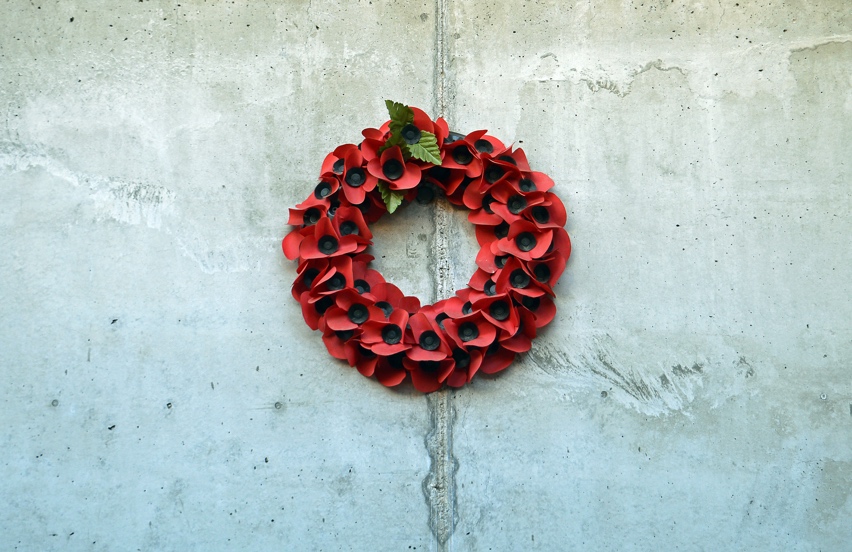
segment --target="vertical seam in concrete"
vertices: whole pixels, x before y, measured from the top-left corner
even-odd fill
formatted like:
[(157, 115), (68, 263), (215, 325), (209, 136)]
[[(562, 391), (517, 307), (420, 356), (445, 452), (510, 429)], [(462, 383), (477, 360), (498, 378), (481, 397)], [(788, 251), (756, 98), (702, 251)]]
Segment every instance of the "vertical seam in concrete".
[[(427, 395), (427, 402), (430, 418), (430, 429), (424, 441), (431, 461), (430, 471), (423, 482), (423, 490), (429, 509), (429, 525), (440, 552), (450, 550), (450, 539), (456, 523), (455, 476), (458, 464), (452, 453), (452, 430), (454, 414), (451, 402), (451, 390), (446, 389)], [(448, 233), (451, 215), (448, 203), (444, 199), (436, 202), (434, 213), (434, 240), (432, 246), (432, 257), (435, 263), (433, 287), (435, 294), (433, 301), (451, 296), (453, 289), (453, 279), (450, 271)], [(434, 59), (435, 114), (448, 120), (447, 44), (446, 37), (448, 22), (448, 0), (436, 0), (436, 43)]]

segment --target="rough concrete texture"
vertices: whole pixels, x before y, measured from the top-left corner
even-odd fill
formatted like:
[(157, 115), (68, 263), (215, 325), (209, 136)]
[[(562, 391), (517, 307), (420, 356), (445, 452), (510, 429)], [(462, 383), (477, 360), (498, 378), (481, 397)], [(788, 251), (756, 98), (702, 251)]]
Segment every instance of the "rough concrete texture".
[[(4, 550), (527, 550), (848, 550), (852, 539), (852, 312), (848, 237), (852, 231), (852, 12), (845, 0), (761, 2), (701, 1), (520, 2), (433, 0), (394, 2), (46, 2), (15, 0), (5, 3), (0, 46), (0, 291), (0, 357), (5, 378), (0, 391), (0, 547)], [(507, 373), (425, 398), (409, 389), (387, 390), (329, 358), (318, 335), (306, 328), (288, 290), (296, 269), (279, 252), (289, 207), (307, 196), (324, 154), (384, 119), (384, 97), (446, 115), (455, 131), (482, 128), (524, 147), (535, 169), (550, 173), (569, 209), (574, 255), (558, 287), (558, 318)], [(474, 239), (464, 213), (441, 204), (410, 208), (376, 225), (378, 265), (387, 277), (428, 302), (465, 284), (473, 266)]]

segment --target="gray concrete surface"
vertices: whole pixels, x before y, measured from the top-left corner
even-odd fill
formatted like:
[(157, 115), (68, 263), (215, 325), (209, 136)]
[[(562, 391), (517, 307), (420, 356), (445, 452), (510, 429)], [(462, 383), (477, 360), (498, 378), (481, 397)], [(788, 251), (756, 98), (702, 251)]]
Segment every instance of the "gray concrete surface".
[[(453, 0), (386, 2), (13, 2), (5, 3), (0, 36), (0, 291), (0, 354), (5, 381), (0, 389), (0, 550), (850, 550), (852, 539), (852, 291), (848, 237), (852, 228), (852, 13), (847, 2), (464, 2)], [(388, 390), (330, 359), (288, 293), (295, 269), (279, 252), (289, 207), (305, 197), (326, 152), (383, 120), (385, 97), (445, 115), (455, 130), (484, 129), (524, 147), (534, 168), (551, 174), (568, 208), (574, 254), (558, 287), (558, 317), (510, 371), (424, 398), (410, 389)], [(378, 264), (388, 278), (428, 302), (464, 284), (473, 268), (474, 239), (463, 212), (440, 205), (407, 209), (376, 225)], [(449, 267), (451, 278), (434, 277), (435, 264)]]

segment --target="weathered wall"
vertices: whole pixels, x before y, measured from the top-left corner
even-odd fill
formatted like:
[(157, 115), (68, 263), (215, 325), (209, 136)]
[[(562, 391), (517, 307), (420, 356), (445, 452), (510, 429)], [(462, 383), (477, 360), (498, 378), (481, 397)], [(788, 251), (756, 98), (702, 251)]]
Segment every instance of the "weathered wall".
[[(0, 548), (25, 550), (308, 549), (324, 550), (721, 549), (847, 550), (852, 539), (852, 324), (849, 244), (852, 203), (852, 12), (844, 0), (772, 2), (463, 2), (459, 0), (310, 2), (49, 2), (7, 1), (0, 36), (0, 291), (0, 358), (5, 379), (0, 391)], [(443, 113), (457, 131), (485, 128), (524, 147), (534, 167), (552, 175), (568, 208), (575, 253), (557, 290), (559, 315), (526, 356), (500, 377), (481, 378), (460, 391), (421, 396), (409, 389), (387, 390), (330, 358), (288, 294), (295, 268), (279, 254), (288, 208), (306, 196), (324, 153), (384, 120), (384, 97)], [(474, 239), (463, 212), (440, 205), (404, 211), (377, 226), (378, 267), (398, 285), (428, 301), (466, 283), (473, 266)], [(450, 280), (432, 272), (439, 263), (451, 264)]]

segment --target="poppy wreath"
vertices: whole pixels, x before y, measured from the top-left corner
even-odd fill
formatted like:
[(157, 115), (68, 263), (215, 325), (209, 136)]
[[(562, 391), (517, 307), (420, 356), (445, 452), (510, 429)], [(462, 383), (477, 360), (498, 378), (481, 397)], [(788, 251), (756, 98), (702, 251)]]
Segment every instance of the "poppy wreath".
[[(291, 295), (300, 303), (304, 320), (311, 329), (320, 331), (328, 353), (387, 386), (396, 386), (410, 376), (414, 388), (426, 394), (445, 386), (462, 387), (480, 371), (490, 375), (509, 367), (517, 354), (528, 351), (538, 331), (553, 320), (556, 312), (553, 287), (564, 270), (572, 247), (565, 226), (567, 215), (562, 201), (551, 191), (555, 182), (544, 173), (532, 171), (524, 153), (479, 130), (466, 135), (450, 132), (445, 119), (432, 120), (424, 111), (387, 100), (390, 119), (379, 128), (364, 129), (361, 144), (343, 144), (325, 157), (315, 189), (305, 201), (289, 210), (289, 224), (295, 227), (281, 242), (287, 259), (299, 261)], [(466, 287), (452, 297), (427, 306), (402, 291), (369, 266), (374, 257), (365, 252), (373, 242), (369, 225), (406, 202), (428, 203), (439, 192), (450, 202), (468, 209), (480, 250), (476, 258), (477, 269)]]

